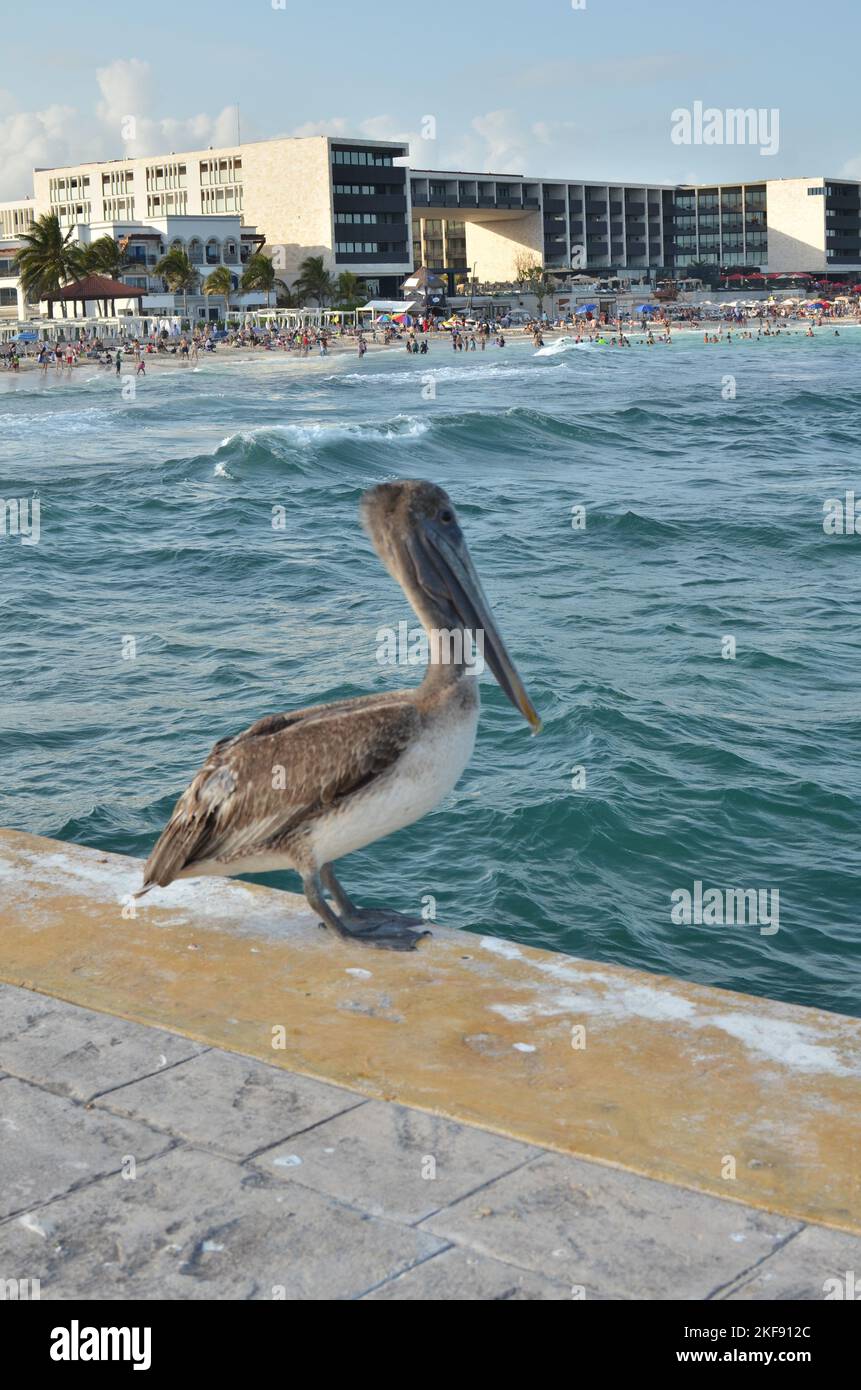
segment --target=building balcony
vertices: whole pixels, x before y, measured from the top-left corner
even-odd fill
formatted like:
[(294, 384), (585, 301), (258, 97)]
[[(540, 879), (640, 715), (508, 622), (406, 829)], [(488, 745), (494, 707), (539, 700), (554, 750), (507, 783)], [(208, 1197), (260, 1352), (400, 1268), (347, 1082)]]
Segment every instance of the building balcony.
[(628, 216), (641, 216), (645, 214), (646, 208), (645, 203), (625, 200), (625, 209)]
[(335, 260), (337, 265), (345, 265), (362, 264), (372, 265), (389, 264), (399, 266), (409, 267), (411, 258), (410, 254), (405, 248), (397, 251), (369, 253), (335, 253)]
[[(340, 212), (395, 212), (406, 213), (406, 196), (394, 194), (372, 194), (354, 195), (336, 194), (333, 198), (333, 209), (336, 215)], [(427, 200), (423, 203), (413, 197), (413, 206), (427, 206)]]
[(355, 163), (333, 163), (331, 167), (333, 182), (364, 182), (405, 187), (408, 170), (402, 166), (372, 165), (363, 165)]
[[(544, 214), (564, 214), (566, 209), (565, 200), (561, 198), (544, 198)], [(534, 200), (537, 206), (538, 199)]]
[(336, 215), (335, 226), (335, 242), (363, 240), (364, 241), (393, 241), (399, 243), (407, 240), (407, 227), (405, 222), (396, 223), (378, 222), (357, 224), (353, 223), (339, 222)]

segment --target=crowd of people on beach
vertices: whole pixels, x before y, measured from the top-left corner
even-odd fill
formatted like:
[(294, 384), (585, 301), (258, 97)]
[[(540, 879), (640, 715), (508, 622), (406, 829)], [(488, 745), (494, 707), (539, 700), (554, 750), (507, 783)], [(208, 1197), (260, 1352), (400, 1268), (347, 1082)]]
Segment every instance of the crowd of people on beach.
[(494, 319), (460, 313), (445, 319), (428, 315), (402, 322), (378, 320), (364, 325), (343, 320), (323, 325), (274, 325), (263, 328), (248, 324), (224, 332), (207, 325), (177, 335), (162, 329), (145, 338), (124, 336), (108, 340), (91, 328), (75, 340), (39, 338), (33, 343), (14, 343), (0, 353), (3, 368), (17, 373), (23, 363), (47, 371), (68, 373), (82, 362), (145, 376), (147, 361), (168, 359), (193, 367), (205, 356), (237, 350), (284, 353), (302, 359), (329, 356), (332, 349), (354, 350), (361, 360), (370, 347), (403, 347), (409, 355), (427, 355), (434, 340), (448, 341), (453, 352), (485, 351), (489, 346), (506, 347), (506, 332), (530, 337), (536, 350), (545, 347), (544, 333), (554, 331), (583, 344), (624, 348), (672, 343), (673, 331), (700, 331), (705, 345), (801, 335), (811, 339), (831, 328), (834, 336), (841, 336), (833, 321), (860, 322), (861, 304), (800, 305), (777, 302), (745, 307), (666, 304), (655, 311), (631, 312), (614, 317), (594, 309), (571, 311), (552, 320), (546, 315), (514, 323), (510, 314)]

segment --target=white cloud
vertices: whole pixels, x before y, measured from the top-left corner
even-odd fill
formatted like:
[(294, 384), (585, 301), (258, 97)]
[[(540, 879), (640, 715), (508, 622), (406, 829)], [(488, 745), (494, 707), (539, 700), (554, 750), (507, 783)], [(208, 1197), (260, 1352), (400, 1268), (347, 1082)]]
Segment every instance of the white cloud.
[[(228, 105), (215, 115), (203, 112), (189, 117), (158, 116), (155, 112), (157, 98), (153, 73), (148, 63), (134, 58), (118, 59), (96, 70), (98, 96), (93, 113), (58, 104), (28, 112), (16, 112), (10, 94), (0, 91), (0, 146), (5, 152), (0, 174), (0, 200), (31, 195), (33, 167), (46, 167), (127, 156), (139, 156), (235, 143), (236, 139), (236, 108)], [(474, 116), (466, 126), (453, 124), (442, 110), (411, 118), (420, 128), (410, 129), (396, 117), (382, 113), (354, 121), (342, 114), (303, 123), (282, 133), (294, 136), (345, 135), (404, 142), (410, 147), (412, 165), (418, 168), (461, 169), (479, 172), (547, 174), (570, 167), (573, 141), (581, 131), (572, 121), (523, 120), (511, 109), (496, 109)]]
[(0, 148), (5, 152), (0, 172), (0, 199), (5, 200), (32, 196), (32, 169), (110, 158), (146, 155), (188, 148), (233, 143), (236, 138), (236, 107), (226, 106), (216, 116), (202, 113), (186, 118), (160, 117), (154, 115), (155, 96), (151, 65), (137, 59), (119, 59), (96, 71), (96, 79), (100, 95), (93, 114), (68, 106), (52, 105), (40, 110), (16, 111), (9, 92), (0, 92)]
[(32, 196), (32, 175), (34, 167), (43, 167), (65, 162), (74, 156), (73, 152), (77, 142), (73, 134), (79, 114), (71, 107), (52, 105), (40, 111), (28, 112), (14, 112), (0, 117), (0, 147), (3, 151), (3, 159), (0, 168), (0, 198), (8, 199)]
[(571, 145), (579, 129), (575, 122), (539, 120), (525, 123), (513, 110), (499, 109), (474, 117), (466, 129), (455, 139), (446, 141), (444, 129), (440, 131), (439, 167), (462, 169), (466, 171), (537, 175), (548, 170), (553, 163), (567, 168), (571, 160)]
[[(414, 152), (422, 145), (436, 142), (425, 142), (420, 132), (407, 130), (389, 115), (377, 115), (355, 121), (342, 116), (336, 116), (322, 120), (308, 121), (290, 129), (286, 134), (293, 137), (305, 137), (323, 135), (356, 137), (363, 136), (370, 140), (405, 142), (413, 148)], [(417, 155), (413, 162), (421, 165), (421, 156)]]

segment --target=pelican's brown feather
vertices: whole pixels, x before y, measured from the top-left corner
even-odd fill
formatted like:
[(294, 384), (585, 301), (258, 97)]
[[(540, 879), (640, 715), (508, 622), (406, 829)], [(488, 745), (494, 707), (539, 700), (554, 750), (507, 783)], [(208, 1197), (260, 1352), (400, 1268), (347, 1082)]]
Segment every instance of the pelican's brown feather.
[(277, 850), (298, 829), (389, 770), (419, 732), (421, 716), (410, 694), (400, 692), (396, 695), (362, 697), (261, 719), (241, 734), (217, 743), (202, 768), (180, 799), (144, 870), (144, 887), (169, 884), (185, 870), (208, 861), (232, 862)]

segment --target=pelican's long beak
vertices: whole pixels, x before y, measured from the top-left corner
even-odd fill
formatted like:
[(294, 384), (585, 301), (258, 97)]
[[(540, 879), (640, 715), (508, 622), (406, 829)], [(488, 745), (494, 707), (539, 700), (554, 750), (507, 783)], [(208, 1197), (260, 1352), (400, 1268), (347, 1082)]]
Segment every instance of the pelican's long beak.
[(436, 607), (450, 614), (449, 620), (472, 632), (474, 641), (480, 640), (476, 634), (483, 633), (484, 655), (496, 680), (513, 705), (520, 711), (536, 734), (541, 730), (542, 722), (528, 695), (499, 631), (458, 525), (446, 526), (436, 521), (429, 521), (417, 531), (409, 548), (419, 582)]

